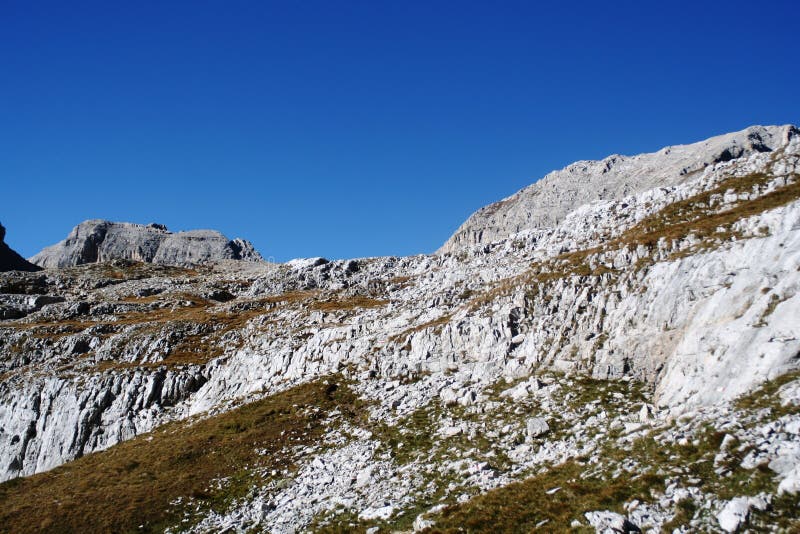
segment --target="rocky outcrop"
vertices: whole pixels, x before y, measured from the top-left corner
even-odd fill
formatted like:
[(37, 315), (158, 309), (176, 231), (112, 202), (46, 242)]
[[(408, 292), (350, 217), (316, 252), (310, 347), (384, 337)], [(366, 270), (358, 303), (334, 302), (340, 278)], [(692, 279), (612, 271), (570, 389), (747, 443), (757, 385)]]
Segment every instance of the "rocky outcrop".
[(249, 241), (238, 239), (230, 240), (215, 230), (195, 230), (175, 233), (168, 231), (165, 226), (157, 224), (144, 225), (96, 220), (88, 220), (75, 227), (64, 241), (46, 248), (30, 259), (35, 264), (44, 268), (60, 268), (92, 263), (123, 259), (164, 265), (187, 266), (221, 260), (263, 261), (261, 257)]
[[(694, 162), (699, 171), (675, 184), (577, 206), (553, 226), (523, 230), (496, 241), (459, 249), (459, 253), (330, 261), (319, 257), (284, 264), (221, 262), (208, 269), (181, 269), (121, 260), (41, 273), (0, 274), (0, 300), (19, 315), (0, 321), (0, 479), (35, 473), (106, 448), (177, 419), (187, 423), (163, 428), (190, 433), (192, 420), (233, 415), (222, 431), (237, 434), (242, 427), (232, 413), (319, 378), (329, 395), (339, 379), (362, 401), (325, 417), (312, 402), (274, 413), (305, 412), (329, 428), (323, 441), (284, 442), (293, 467), (259, 472), (258, 484), (224, 510), (205, 511), (190, 495), (170, 496), (201, 514), (171, 532), (263, 529), (291, 533), (327, 524), (358, 531), (397, 520), (397, 528), (421, 528), (446, 525), (447, 515), (482, 492), (500, 491), (516, 480), (562, 466), (577, 470), (547, 483), (545, 499), (558, 500), (564, 486), (599, 477), (603, 485), (640, 484), (640, 473), (659, 483), (610, 512), (608, 502), (580, 506), (572, 525), (608, 529), (661, 528), (689, 498), (699, 510), (686, 531), (716, 531), (722, 525), (758, 524), (764, 501), (799, 489), (800, 397), (800, 136), (789, 126), (777, 142), (743, 157)], [(782, 380), (743, 404), (735, 400), (773, 379)], [(226, 481), (215, 479), (206, 491), (225, 488)], [(751, 476), (762, 477), (758, 485), (742, 487)]]
[(29, 262), (8, 246), (5, 242), (6, 229), (0, 223), (0, 272), (11, 271), (37, 271), (42, 269), (40, 267)]
[(7, 446), (0, 448), (0, 464), (6, 472), (4, 478), (46, 470), (90, 452), (105, 448), (149, 430), (161, 419), (162, 412), (187, 397), (201, 386), (205, 380), (199, 372), (174, 372), (161, 369), (151, 372), (123, 372), (112, 375), (96, 375), (83, 382), (52, 378), (44, 378), (21, 387), (14, 387), (12, 383), (0, 383), (0, 395), (5, 399), (0, 409), (0, 417), (4, 425), (2, 435), (9, 440)]
[(581, 205), (598, 200), (613, 200), (657, 187), (673, 186), (686, 182), (710, 165), (745, 157), (755, 153), (769, 152), (786, 143), (789, 137), (799, 134), (795, 126), (754, 126), (741, 131), (711, 138), (698, 143), (665, 147), (657, 152), (632, 156), (612, 155), (600, 161), (579, 161), (546, 176), (509, 197), (481, 208), (465, 221), (440, 249), (438, 253), (451, 253), (472, 245), (489, 243), (506, 238), (520, 231), (555, 227), (570, 212)]

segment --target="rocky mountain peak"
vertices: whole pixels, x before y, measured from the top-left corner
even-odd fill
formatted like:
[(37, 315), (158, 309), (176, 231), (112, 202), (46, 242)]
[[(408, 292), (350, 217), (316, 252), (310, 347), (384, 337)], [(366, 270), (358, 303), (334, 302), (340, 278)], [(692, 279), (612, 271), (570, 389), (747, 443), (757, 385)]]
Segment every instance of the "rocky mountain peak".
[(184, 266), (223, 260), (262, 261), (261, 257), (250, 242), (239, 238), (231, 240), (216, 230), (195, 230), (172, 233), (165, 225), (153, 223), (146, 225), (95, 219), (85, 221), (76, 226), (64, 240), (43, 250), (31, 258), (32, 263), (45, 268), (58, 268), (120, 259), (165, 265)]
[[(757, 127), (692, 145), (668, 147), (656, 153), (577, 162), (481, 213), (501, 237), (447, 254), (333, 260), (306, 258), (284, 263), (229, 261), (189, 269), (120, 259), (39, 273), (0, 272), (0, 481), (20, 477), (0, 485), (0, 532), (113, 532), (133, 530), (175, 532), (557, 532), (792, 532), (800, 530), (800, 237), (800, 136), (793, 127)], [(100, 260), (115, 256), (191, 261), (218, 242), (246, 258), (249, 244), (206, 231), (172, 233), (162, 226), (86, 221), (56, 248), (55, 258)], [(515, 229), (509, 218), (525, 215), (525, 202), (537, 209)]]
[(470, 246), (486, 244), (503, 239), (521, 231), (555, 227), (567, 214), (582, 205), (592, 201), (616, 199), (657, 187), (667, 187), (684, 183), (710, 165), (745, 157), (757, 153), (769, 152), (787, 144), (792, 137), (800, 133), (794, 125), (778, 126), (753, 126), (737, 132), (717, 136), (697, 143), (664, 147), (656, 152), (632, 156), (612, 155), (598, 161), (577, 161), (558, 171), (554, 171), (509, 197), (479, 209), (463, 223), (440, 249), (438, 253), (451, 253)]

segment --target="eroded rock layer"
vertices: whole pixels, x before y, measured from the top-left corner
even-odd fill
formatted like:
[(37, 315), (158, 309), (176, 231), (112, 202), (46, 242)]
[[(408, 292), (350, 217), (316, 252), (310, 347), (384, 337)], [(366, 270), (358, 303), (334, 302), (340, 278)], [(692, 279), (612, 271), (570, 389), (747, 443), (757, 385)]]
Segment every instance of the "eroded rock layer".
[(203, 532), (260, 530), (272, 532), (553, 530), (720, 532), (798, 529), (796, 510), (800, 502), (800, 240), (800, 136), (793, 127), (759, 129), (763, 145), (721, 158), (683, 163), (699, 171), (638, 192), (576, 206), (558, 221), (446, 254), (330, 261), (320, 257), (281, 264), (228, 262), (182, 268), (119, 260), (34, 273), (0, 274), (0, 294), (6, 315), (0, 328), (0, 478), (27, 477), (0, 485), (0, 522), (16, 531), (63, 530)]
[(215, 230), (195, 230), (175, 233), (169, 232), (165, 226), (156, 224), (144, 225), (96, 220), (87, 220), (75, 227), (64, 241), (46, 248), (31, 258), (31, 262), (43, 268), (59, 268), (115, 260), (130, 260), (164, 265), (183, 266), (222, 260), (262, 261), (261, 257), (249, 242), (241, 239), (230, 240)]

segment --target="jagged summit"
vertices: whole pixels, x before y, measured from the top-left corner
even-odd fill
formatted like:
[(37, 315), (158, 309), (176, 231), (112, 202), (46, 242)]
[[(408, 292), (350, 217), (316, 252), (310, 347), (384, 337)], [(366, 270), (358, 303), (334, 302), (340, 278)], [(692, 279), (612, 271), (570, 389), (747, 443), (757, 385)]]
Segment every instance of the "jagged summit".
[(27, 261), (4, 242), (6, 231), (5, 227), (0, 223), (0, 271), (37, 271), (41, 268)]
[(660, 151), (633, 156), (613, 155), (598, 161), (579, 161), (553, 172), (509, 197), (481, 208), (466, 220), (437, 252), (442, 253), (453, 252), (467, 246), (490, 243), (508, 237), (520, 231), (555, 227), (570, 212), (581, 205), (592, 201), (617, 199), (656, 187), (663, 187), (681, 184), (711, 164), (728, 161), (761, 152), (769, 152), (787, 143), (789, 138), (800, 133), (794, 125), (778, 126), (753, 126), (743, 130), (714, 137), (697, 143), (664, 147)]
[(261, 256), (248, 241), (239, 238), (231, 240), (216, 230), (195, 230), (173, 233), (164, 225), (152, 223), (147, 225), (94, 219), (82, 222), (72, 230), (65, 240), (44, 249), (29, 260), (37, 265), (46, 268), (59, 268), (118, 259), (124, 259), (166, 265), (184, 266), (220, 260), (262, 261)]

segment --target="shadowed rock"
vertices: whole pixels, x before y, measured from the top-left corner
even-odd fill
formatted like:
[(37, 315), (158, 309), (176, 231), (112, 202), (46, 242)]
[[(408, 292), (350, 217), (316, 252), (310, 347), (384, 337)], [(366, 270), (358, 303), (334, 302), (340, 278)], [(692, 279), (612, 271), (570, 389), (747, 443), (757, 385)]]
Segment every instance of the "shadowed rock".
[(0, 223), (0, 271), (36, 271), (41, 270), (41, 268), (29, 262), (8, 246), (4, 241), (6, 230)]

